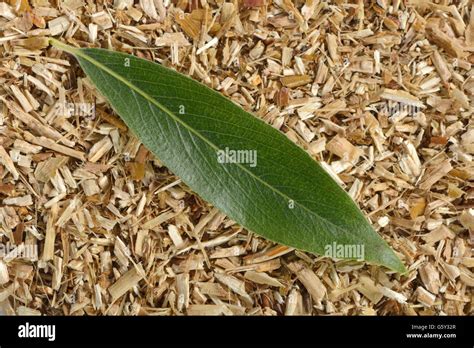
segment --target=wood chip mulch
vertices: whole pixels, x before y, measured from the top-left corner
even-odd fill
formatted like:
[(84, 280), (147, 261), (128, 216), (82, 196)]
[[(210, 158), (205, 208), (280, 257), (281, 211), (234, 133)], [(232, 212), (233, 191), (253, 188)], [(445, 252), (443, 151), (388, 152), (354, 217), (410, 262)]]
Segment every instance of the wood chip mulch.
[[(474, 6), (470, 1), (386, 0), (369, 1), (275, 0), (138, 0), (91, 1), (81, 0), (11, 0), (0, 4), (0, 253), (0, 281), (0, 309), (7, 314), (62, 315), (473, 315), (474, 257), (474, 117)], [(79, 47), (101, 47), (129, 53), (164, 64), (211, 86), (281, 131), (320, 162), (350, 194), (410, 270), (404, 277), (379, 267), (311, 255), (267, 241), (242, 228), (193, 193), (138, 142), (92, 86), (73, 58), (48, 46), (48, 36)]]

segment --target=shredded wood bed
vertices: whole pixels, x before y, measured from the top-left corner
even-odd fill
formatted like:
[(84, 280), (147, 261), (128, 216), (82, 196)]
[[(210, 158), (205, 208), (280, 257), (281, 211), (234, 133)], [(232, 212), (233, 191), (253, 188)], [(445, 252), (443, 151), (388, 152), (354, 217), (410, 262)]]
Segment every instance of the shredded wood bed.
[[(473, 314), (474, 259), (472, 251), (474, 240), (474, 122), (473, 118), (474, 8), (470, 1), (384, 0), (371, 1), (209, 0), (126, 0), (104, 1), (68, 0), (12, 0), (0, 3), (0, 243), (7, 252), (0, 255), (0, 311), (10, 314), (87, 315), (462, 315)], [(312, 255), (266, 241), (239, 226), (198, 197), (144, 148), (92, 87), (73, 58), (48, 46), (47, 38), (51, 36), (80, 47), (103, 47), (125, 52), (162, 63), (211, 86), (278, 129), (311, 154), (347, 190), (407, 266), (410, 274), (402, 276), (378, 267)], [(37, 249), (37, 255), (25, 253)]]

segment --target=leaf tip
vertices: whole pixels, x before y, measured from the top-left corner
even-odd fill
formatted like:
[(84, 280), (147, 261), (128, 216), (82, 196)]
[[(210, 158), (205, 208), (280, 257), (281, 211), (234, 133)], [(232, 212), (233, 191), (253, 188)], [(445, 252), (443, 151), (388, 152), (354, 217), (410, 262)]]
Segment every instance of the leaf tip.
[(401, 275), (405, 275), (409, 272), (408, 271), (406, 267), (400, 259), (393, 251), (392, 249), (388, 249), (390, 250), (390, 254), (386, 256), (388, 257), (380, 264), (388, 268), (401, 274)]

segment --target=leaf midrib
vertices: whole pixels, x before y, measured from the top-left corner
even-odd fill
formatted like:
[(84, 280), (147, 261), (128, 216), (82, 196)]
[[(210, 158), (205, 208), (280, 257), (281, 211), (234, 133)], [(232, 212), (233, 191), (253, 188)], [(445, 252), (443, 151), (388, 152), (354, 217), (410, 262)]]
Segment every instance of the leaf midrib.
[[(105, 71), (110, 75), (130, 88), (135, 91), (147, 100), (166, 113), (169, 117), (177, 122), (206, 143), (212, 148), (218, 152), (219, 147), (198, 132), (178, 117), (175, 116), (173, 112), (138, 87), (131, 83), (115, 72), (91, 57), (82, 53), (79, 49), (74, 49), (66, 45), (64, 49), (74, 55), (76, 55), (88, 61), (92, 64)], [(292, 201), (299, 206), (311, 214), (316, 216), (320, 219), (333, 226), (337, 229), (345, 232), (344, 229), (321, 216), (296, 200), (295, 200), (271, 185), (247, 169), (246, 167), (239, 163), (233, 163), (236, 165), (251, 176), (251, 177), (260, 182), (281, 196), (288, 201)], [(60, 43), (62, 47), (64, 44)]]

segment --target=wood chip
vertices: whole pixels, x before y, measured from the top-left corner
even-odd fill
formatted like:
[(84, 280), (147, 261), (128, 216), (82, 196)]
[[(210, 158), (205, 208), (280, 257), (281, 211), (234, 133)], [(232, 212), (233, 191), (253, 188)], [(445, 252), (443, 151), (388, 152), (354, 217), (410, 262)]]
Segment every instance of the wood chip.
[(347, 161), (352, 163), (356, 163), (361, 155), (362, 155), (362, 151), (353, 145), (346, 139), (338, 135), (331, 139), (331, 141), (326, 144), (326, 149), (332, 153), (336, 155), (345, 161)]
[(430, 166), (425, 173), (418, 187), (423, 190), (427, 190), (428, 189), (442, 178), (452, 170), (451, 162), (447, 160), (439, 164)]
[(381, 98), (405, 104), (405, 105), (409, 105), (417, 107), (424, 107), (424, 104), (417, 98), (413, 96), (407, 92), (400, 90), (395, 90), (387, 88), (386, 88), (381, 91), (380, 96)]
[(15, 167), (15, 166), (12, 160), (6, 151), (3, 146), (0, 145), (0, 163), (5, 166), (5, 167), (12, 175), (14, 180), (18, 180), (19, 176), (19, 174)]
[(256, 272), (252, 271), (246, 271), (244, 275), (245, 278), (259, 284), (263, 284), (275, 287), (283, 287), (284, 285), (274, 278), (271, 277), (265, 273)]
[(421, 278), (427, 290), (436, 295), (437, 294), (439, 293), (439, 289), (441, 285), (438, 272), (431, 263), (426, 263), (424, 266), (420, 267), (419, 271), (420, 273)]
[(293, 75), (291, 76), (286, 76), (281, 78), (281, 82), (284, 86), (289, 88), (293, 88), (305, 85), (311, 82), (311, 77), (307, 75)]
[(138, 284), (138, 282), (144, 278), (145, 272), (140, 263), (135, 266), (133, 266), (125, 273), (112, 285), (107, 289), (112, 297), (113, 301), (117, 300), (122, 296), (129, 290)]
[(316, 304), (320, 303), (326, 294), (326, 288), (320, 280), (312, 270), (306, 267), (300, 263), (294, 262), (287, 265), (291, 272), (293, 272), (305, 287), (311, 296), (313, 300)]

